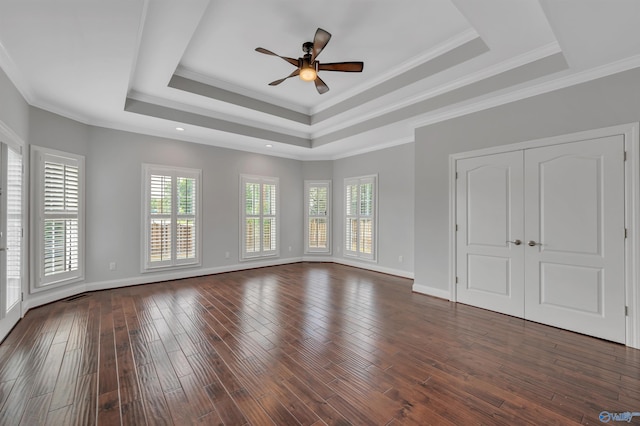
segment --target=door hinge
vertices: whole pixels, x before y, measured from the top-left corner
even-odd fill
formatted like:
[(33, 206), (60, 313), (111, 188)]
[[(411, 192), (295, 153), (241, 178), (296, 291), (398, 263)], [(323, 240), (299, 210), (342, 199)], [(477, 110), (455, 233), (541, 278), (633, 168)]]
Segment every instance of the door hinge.
[(458, 179), (458, 172), (456, 172), (455, 175), (455, 179)]
[(459, 280), (457, 276), (455, 278), (455, 283), (458, 284)]
[(455, 228), (456, 233), (459, 229), (458, 224), (456, 224), (455, 227)]
[(21, 295), (21, 300), (23, 303), (24, 299), (24, 292), (22, 292)]
[(624, 151), (624, 157), (623, 161), (627, 161), (627, 151)]
[(625, 239), (628, 238), (628, 230), (629, 229), (625, 228), (624, 233), (624, 237)]
[(627, 306), (625, 306), (625, 316), (629, 316), (629, 307)]

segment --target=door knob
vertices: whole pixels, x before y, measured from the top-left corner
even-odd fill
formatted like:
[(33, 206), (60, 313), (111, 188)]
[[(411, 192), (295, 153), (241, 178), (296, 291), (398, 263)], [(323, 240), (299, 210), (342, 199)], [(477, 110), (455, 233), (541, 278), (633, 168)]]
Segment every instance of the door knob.
[(521, 245), (522, 241), (518, 239), (517, 239), (513, 241), (508, 241), (506, 242), (511, 243), (517, 246)]
[(541, 243), (536, 243), (536, 242), (532, 240), (531, 239), (528, 243), (529, 246), (533, 247), (537, 245), (541, 245)]

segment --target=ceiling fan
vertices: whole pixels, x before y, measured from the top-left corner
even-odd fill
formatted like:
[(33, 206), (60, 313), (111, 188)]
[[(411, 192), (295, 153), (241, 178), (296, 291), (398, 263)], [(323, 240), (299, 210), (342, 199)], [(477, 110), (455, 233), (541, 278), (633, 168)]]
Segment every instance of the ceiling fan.
[(303, 43), (302, 48), (305, 54), (298, 59), (281, 56), (266, 49), (259, 47), (255, 49), (258, 52), (269, 55), (279, 57), (298, 68), (286, 77), (269, 83), (269, 85), (274, 86), (278, 85), (287, 79), (298, 75), (302, 81), (314, 81), (318, 93), (322, 94), (326, 93), (329, 89), (325, 82), (317, 75), (319, 71), (361, 72), (363, 69), (363, 62), (351, 62), (321, 63), (316, 60), (318, 56), (330, 40), (331, 34), (319, 27), (315, 34), (313, 42), (307, 42)]

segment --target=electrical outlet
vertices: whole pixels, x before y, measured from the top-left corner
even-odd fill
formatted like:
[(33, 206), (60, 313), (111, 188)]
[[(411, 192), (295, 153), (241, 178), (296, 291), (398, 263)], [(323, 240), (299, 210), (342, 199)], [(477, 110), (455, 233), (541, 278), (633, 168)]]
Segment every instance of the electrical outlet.
[(292, 250), (292, 246), (289, 246), (288, 249), (289, 252), (293, 251)]
[(229, 259), (230, 257), (230, 252), (226, 251), (228, 252), (225, 252), (225, 259)]
[(403, 262), (403, 256), (401, 255), (399, 256), (398, 257), (398, 262), (401, 263)]
[(113, 261), (109, 263), (109, 270), (111, 271), (115, 271), (117, 269), (117, 265), (115, 261)]

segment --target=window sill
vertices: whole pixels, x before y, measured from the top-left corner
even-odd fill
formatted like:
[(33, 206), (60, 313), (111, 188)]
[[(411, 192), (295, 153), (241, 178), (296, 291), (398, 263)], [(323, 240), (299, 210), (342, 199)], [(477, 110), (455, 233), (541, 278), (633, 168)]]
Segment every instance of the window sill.
[(32, 284), (30, 287), (30, 294), (33, 294), (71, 285), (83, 282), (85, 278), (83, 274), (80, 276), (74, 277), (60, 280), (45, 284)]
[(260, 255), (248, 257), (240, 257), (239, 261), (242, 262), (246, 262), (259, 260), (275, 258), (279, 258), (279, 253), (276, 253), (272, 254)]
[(196, 262), (198, 263), (193, 263), (174, 265), (159, 266), (143, 268), (140, 273), (150, 273), (162, 271), (168, 271), (177, 270), (200, 267), (202, 266), (201, 262)]

